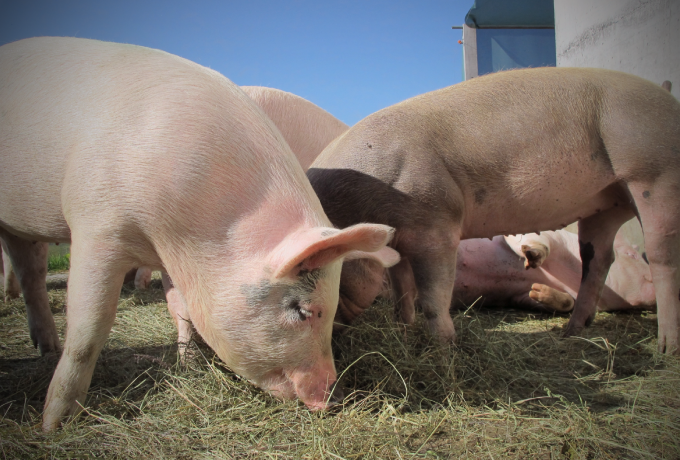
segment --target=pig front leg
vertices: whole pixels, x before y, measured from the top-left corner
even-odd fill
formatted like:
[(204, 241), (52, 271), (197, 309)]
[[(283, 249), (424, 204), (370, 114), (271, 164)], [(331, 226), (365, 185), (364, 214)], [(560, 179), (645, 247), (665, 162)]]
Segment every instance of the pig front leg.
[(4, 299), (6, 303), (9, 300), (18, 298), (21, 294), (21, 288), (11, 263), (9, 256), (5, 250), (2, 250), (2, 265), (4, 280)]
[(115, 318), (117, 303), (125, 274), (132, 264), (122, 261), (119, 254), (124, 254), (125, 249), (112, 247), (103, 236), (96, 241), (74, 231), (72, 235), (70, 276), (67, 292), (67, 332), (63, 352), (48, 390), (43, 417), (43, 429), (48, 432), (56, 428), (64, 418), (78, 413), (84, 404), (96, 362), (109, 334)]
[(613, 244), (616, 233), (622, 224), (633, 216), (632, 211), (621, 207), (615, 207), (593, 215), (579, 221), (578, 226), (578, 233), (582, 270), (580, 286), (571, 317), (563, 333), (564, 336), (576, 335), (594, 319), (609, 269), (614, 260), (614, 253)]
[[(402, 257), (410, 261), (417, 294), (415, 304), (422, 310), (431, 333), (443, 342), (455, 342), (456, 337), (454, 325), (449, 310), (452, 299), (455, 280), (456, 256), (459, 239), (459, 232), (455, 226), (434, 226), (429, 229), (414, 232), (411, 236), (402, 236), (396, 248)], [(454, 227), (454, 232), (446, 231)]]
[(38, 348), (42, 355), (60, 350), (59, 338), (52, 313), (50, 309), (46, 286), (48, 243), (28, 241), (6, 232), (2, 232), (2, 248), (9, 258), (24, 296), (26, 307), (30, 336), (34, 346)]
[(674, 172), (657, 178), (653, 184), (633, 184), (628, 187), (637, 206), (644, 234), (647, 257), (656, 294), (658, 322), (658, 352), (670, 354), (680, 354), (680, 208), (680, 174)]

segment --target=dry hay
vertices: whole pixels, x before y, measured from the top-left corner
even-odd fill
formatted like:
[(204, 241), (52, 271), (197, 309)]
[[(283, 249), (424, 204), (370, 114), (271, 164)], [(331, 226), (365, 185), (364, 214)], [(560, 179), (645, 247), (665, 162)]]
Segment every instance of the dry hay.
[[(0, 305), (0, 454), (6, 458), (323, 458), (327, 459), (416, 458), (564, 458), (569, 459), (680, 458), (680, 359), (656, 354), (656, 316), (652, 314), (600, 314), (581, 338), (559, 338), (567, 318), (516, 311), (472, 308), (454, 315), (461, 345), (457, 349), (439, 346), (428, 336), (420, 322), (408, 329), (394, 322), (390, 304), (383, 302), (373, 307), (352, 329), (334, 341), (335, 356), (347, 397), (343, 405), (324, 413), (310, 413), (300, 402), (279, 402), (230, 372), (208, 348), (195, 348), (197, 358), (185, 369), (177, 364), (174, 328), (164, 301), (160, 282), (156, 279), (147, 293), (124, 289), (115, 326), (97, 365), (85, 411), (56, 433), (45, 435), (40, 432), (40, 412), (57, 357), (39, 358), (29, 339), (22, 300)], [(50, 301), (60, 332), (64, 332), (64, 282), (49, 286)]]

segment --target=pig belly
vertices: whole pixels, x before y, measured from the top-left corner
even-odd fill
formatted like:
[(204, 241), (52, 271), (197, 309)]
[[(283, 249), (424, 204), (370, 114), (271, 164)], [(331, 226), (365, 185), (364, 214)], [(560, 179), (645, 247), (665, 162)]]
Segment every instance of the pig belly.
[[(462, 238), (487, 238), (499, 235), (533, 233), (541, 231), (562, 229), (571, 223), (615, 207), (624, 206), (627, 202), (624, 190), (616, 183), (613, 174), (597, 174), (593, 171), (580, 171), (571, 169), (566, 165), (557, 174), (561, 175), (559, 182), (555, 176), (556, 172), (538, 167), (534, 172), (551, 186), (533, 188), (519, 192), (510, 180), (500, 181), (501, 186), (488, 186), (489, 191), (480, 203), (472, 197), (466, 197), (466, 210), (463, 223)], [(512, 174), (506, 179), (512, 179)]]

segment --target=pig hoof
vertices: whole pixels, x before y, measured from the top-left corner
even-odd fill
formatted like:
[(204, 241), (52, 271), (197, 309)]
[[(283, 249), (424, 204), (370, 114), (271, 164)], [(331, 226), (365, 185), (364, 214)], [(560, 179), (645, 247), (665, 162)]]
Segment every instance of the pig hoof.
[(562, 333), (562, 337), (568, 338), (569, 337), (576, 336), (580, 335), (581, 330), (582, 331), (583, 327), (576, 327), (567, 325), (563, 331)]
[(444, 345), (449, 344), (455, 344), (456, 339), (456, 335), (454, 326), (452, 321), (449, 316), (449, 321), (428, 320), (430, 330), (433, 335), (437, 338), (440, 343)]
[(540, 303), (546, 308), (553, 311), (564, 313), (572, 310), (574, 305), (574, 299), (568, 294), (554, 289), (542, 284), (536, 283), (531, 286), (529, 297)]
[(537, 244), (536, 246), (532, 247), (528, 245), (522, 245), (521, 249), (525, 256), (525, 267), (528, 271), (529, 268), (536, 268), (540, 267), (547, 257), (548, 253), (547, 248), (541, 244)]
[(660, 327), (659, 333), (658, 344), (658, 352), (663, 354), (672, 355), (680, 355), (680, 345), (677, 340), (679, 339), (673, 340), (666, 336)]
[(31, 331), (30, 336), (34, 347), (40, 351), (41, 356), (45, 356), (52, 353), (60, 353), (61, 349), (59, 339), (55, 329), (54, 333), (35, 332)]
[(9, 291), (6, 291), (4, 298), (4, 302), (6, 303), (12, 300), (19, 298), (21, 293), (8, 290)]
[(401, 321), (404, 325), (412, 325), (415, 321), (415, 313), (414, 309), (412, 309), (401, 307), (397, 313), (397, 321)]
[(572, 314), (572, 317), (568, 323), (563, 331), (562, 336), (565, 337), (569, 337), (579, 335), (585, 326), (589, 324), (589, 320), (583, 321), (585, 322), (574, 321), (574, 317)]

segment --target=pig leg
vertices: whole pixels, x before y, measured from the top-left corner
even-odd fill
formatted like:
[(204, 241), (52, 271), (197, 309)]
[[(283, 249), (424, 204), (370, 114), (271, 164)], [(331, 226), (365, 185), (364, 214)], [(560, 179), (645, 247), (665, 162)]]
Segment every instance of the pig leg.
[(534, 303), (538, 303), (537, 308), (553, 312), (565, 313), (571, 311), (574, 305), (574, 300), (572, 296), (567, 293), (560, 291), (546, 285), (535, 283), (531, 285), (531, 290), (528, 294), (528, 301), (533, 301)]
[(580, 220), (578, 224), (578, 233), (582, 270), (581, 282), (571, 317), (563, 334), (565, 337), (577, 334), (594, 319), (599, 301), (609, 269), (614, 260), (613, 244), (616, 233), (622, 224), (633, 216), (633, 211), (620, 207), (615, 207)]
[(134, 283), (137, 272), (137, 268), (131, 268), (125, 275), (123, 283), (127, 285), (127, 284)]
[(2, 266), (4, 278), (4, 296), (5, 302), (11, 299), (15, 299), (19, 297), (21, 293), (21, 288), (13, 268), (7, 251), (2, 250)]
[(193, 332), (193, 328), (188, 313), (188, 309), (184, 300), (179, 292), (174, 286), (171, 279), (167, 273), (162, 273), (162, 281), (165, 292), (168, 309), (176, 325), (178, 333), (178, 351), (181, 364), (185, 364), (188, 357), (187, 352), (188, 346), (192, 338)]
[(396, 265), (389, 269), (390, 277), (395, 295), (395, 312), (404, 324), (413, 324), (415, 317), (415, 303), (417, 293), (413, 271), (408, 258), (402, 257), (401, 261)]
[(527, 245), (522, 245), (521, 250), (525, 257), (525, 261), (524, 265), (527, 270), (531, 268), (539, 268), (545, 260), (549, 254), (548, 248), (546, 246), (539, 244), (533, 246)]
[(670, 354), (680, 354), (680, 209), (678, 205), (680, 186), (677, 176), (670, 174), (656, 179), (652, 185), (631, 184), (629, 188), (637, 206), (644, 234), (647, 257), (656, 294), (658, 322), (658, 351)]
[(48, 243), (28, 241), (3, 231), (2, 240), (3, 251), (9, 256), (24, 297), (31, 340), (39, 350), (42, 355), (52, 352), (58, 352), (60, 348), (59, 340), (53, 316), (50, 309), (46, 286)]
[(137, 269), (134, 281), (135, 288), (139, 290), (144, 290), (148, 288), (150, 284), (152, 275), (152, 270), (148, 267), (142, 266)]
[(546, 234), (541, 235), (534, 233), (521, 235), (509, 235), (504, 238), (509, 247), (518, 255), (525, 258), (524, 265), (526, 269), (540, 267), (550, 254), (550, 240), (544, 236)]
[(416, 305), (421, 308), (427, 321), (430, 332), (444, 342), (454, 342), (456, 337), (454, 325), (449, 310), (451, 304), (455, 279), (456, 255), (459, 239), (458, 232), (450, 233), (422, 231), (411, 241), (401, 241), (397, 249), (403, 257), (409, 260), (411, 264), (417, 294)]
[(125, 274), (133, 264), (129, 261), (122, 261), (119, 256), (124, 253), (124, 248), (118, 248), (103, 242), (111, 239), (104, 236), (95, 241), (93, 234), (89, 240), (73, 231), (71, 250), (71, 264), (67, 296), (67, 332), (63, 352), (48, 390), (43, 418), (43, 430), (48, 431), (56, 429), (63, 418), (78, 413), (85, 400), (97, 359), (105, 343), (115, 319), (117, 303)]

